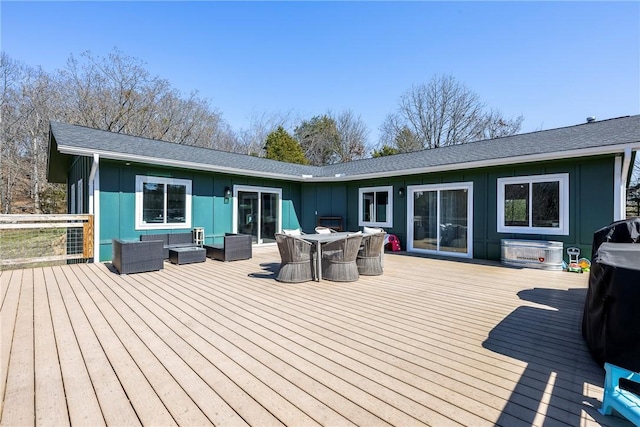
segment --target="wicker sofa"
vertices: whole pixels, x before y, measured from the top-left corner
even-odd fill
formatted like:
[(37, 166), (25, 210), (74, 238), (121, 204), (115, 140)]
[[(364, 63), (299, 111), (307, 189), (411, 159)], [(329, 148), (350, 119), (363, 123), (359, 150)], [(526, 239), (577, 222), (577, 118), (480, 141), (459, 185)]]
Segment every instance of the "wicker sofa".
[(193, 237), (191, 232), (186, 233), (176, 233), (154, 234), (146, 234), (140, 235), (140, 241), (146, 241), (161, 240), (163, 243), (163, 249), (164, 259), (169, 259), (169, 249), (180, 247), (194, 247), (199, 246), (193, 242)]
[(163, 243), (162, 240), (134, 241), (125, 241), (118, 239), (112, 239), (112, 264), (120, 274), (126, 274), (153, 271), (163, 269), (164, 255)]
[(225, 261), (231, 261), (249, 259), (252, 257), (252, 236), (247, 234), (242, 234), (226, 233), (224, 237), (224, 244), (205, 245), (203, 246), (207, 251), (207, 257), (218, 260)]

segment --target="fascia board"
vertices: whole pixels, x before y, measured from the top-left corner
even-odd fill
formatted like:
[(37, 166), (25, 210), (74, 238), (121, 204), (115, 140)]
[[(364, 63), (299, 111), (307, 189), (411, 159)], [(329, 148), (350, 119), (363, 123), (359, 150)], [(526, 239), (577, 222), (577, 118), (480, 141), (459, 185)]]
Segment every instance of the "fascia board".
[(625, 149), (640, 150), (640, 142), (628, 143), (608, 146), (587, 148), (579, 151), (567, 151), (501, 158), (470, 162), (445, 164), (447, 165), (430, 166), (422, 168), (417, 168), (356, 175), (344, 175), (339, 178), (329, 177), (316, 179), (319, 181), (352, 181), (365, 179), (382, 178), (452, 171), (473, 169), (478, 168), (491, 167), (545, 161), (562, 160), (600, 155), (615, 154), (623, 153)]
[(201, 163), (180, 161), (168, 159), (149, 157), (143, 157), (113, 152), (58, 145), (58, 149), (61, 153), (93, 157), (94, 153), (105, 159), (118, 160), (152, 164), (160, 166), (173, 166), (188, 169), (244, 175), (248, 174), (258, 177), (278, 179), (300, 182), (331, 182), (354, 181), (377, 178), (383, 178), (461, 170), (545, 161), (562, 160), (592, 156), (623, 153), (625, 149), (640, 150), (640, 140), (627, 143), (597, 147), (585, 148), (578, 151), (571, 150), (484, 160), (478, 161), (431, 166), (419, 168), (385, 171), (374, 173), (351, 175), (345, 174), (338, 177), (334, 176), (303, 176), (263, 172), (220, 166), (213, 166)]
[(303, 181), (296, 176), (281, 174), (241, 169), (231, 167), (217, 166), (212, 166), (204, 163), (188, 162), (169, 159), (144, 156), (138, 156), (114, 152), (88, 149), (83, 149), (75, 147), (59, 146), (58, 148), (61, 153), (75, 155), (93, 157), (94, 154), (98, 154), (101, 159), (117, 160), (163, 166), (172, 166), (187, 169), (203, 171), (227, 173), (238, 175), (245, 175), (250, 174), (257, 177), (270, 178), (292, 181)]

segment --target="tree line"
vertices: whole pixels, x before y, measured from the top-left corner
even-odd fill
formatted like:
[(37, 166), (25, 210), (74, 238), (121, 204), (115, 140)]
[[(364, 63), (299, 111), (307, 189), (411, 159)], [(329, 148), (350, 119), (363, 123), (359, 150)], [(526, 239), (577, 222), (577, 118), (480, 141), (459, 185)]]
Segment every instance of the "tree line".
[(253, 117), (247, 129), (232, 129), (217, 109), (195, 91), (185, 95), (176, 89), (166, 80), (150, 74), (142, 62), (115, 49), (106, 56), (96, 56), (87, 51), (77, 56), (71, 55), (62, 69), (51, 72), (13, 60), (4, 52), (0, 52), (0, 213), (42, 213), (65, 212), (65, 187), (46, 182), (46, 169), (49, 121), (57, 121), (126, 134), (304, 164), (323, 165), (426, 149), (515, 134), (520, 131), (523, 117), (508, 118), (485, 105), (476, 94), (451, 76), (436, 76), (426, 83), (413, 86), (400, 96), (397, 107), (388, 116), (380, 128), (381, 140), (375, 145), (369, 143), (369, 130), (361, 117), (349, 110), (336, 113), (330, 111), (307, 119), (293, 119), (290, 114), (269, 114)]

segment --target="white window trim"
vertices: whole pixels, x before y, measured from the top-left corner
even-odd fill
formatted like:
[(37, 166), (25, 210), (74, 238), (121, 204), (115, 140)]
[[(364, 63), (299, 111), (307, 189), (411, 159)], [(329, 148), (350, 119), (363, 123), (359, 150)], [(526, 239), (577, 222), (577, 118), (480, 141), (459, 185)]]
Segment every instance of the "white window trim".
[[(135, 223), (136, 230), (163, 229), (190, 229), (192, 221), (192, 184), (191, 180), (150, 176), (142, 175), (136, 175), (135, 209), (136, 225)], [(147, 224), (143, 219), (143, 183), (151, 182), (161, 184), (165, 184), (165, 210), (166, 208), (166, 185), (182, 185), (186, 186), (185, 215), (185, 223), (153, 223)], [(166, 220), (166, 211), (165, 213), (165, 222)]]
[[(278, 194), (278, 216), (276, 221), (277, 233), (282, 233), (282, 218), (283, 214), (282, 209), (282, 188), (253, 186), (245, 185), (233, 185), (233, 198), (232, 203), (233, 207), (232, 218), (232, 230), (237, 233), (238, 227), (238, 192), (242, 191), (245, 192), (252, 192)], [(274, 245), (271, 243), (265, 244), (265, 246)], [(258, 245), (262, 245), (262, 242), (258, 242)], [(261, 204), (261, 197), (259, 203)], [(261, 205), (260, 209), (262, 209)]]
[[(569, 173), (561, 173), (559, 174), (553, 174), (511, 177), (497, 179), (497, 231), (501, 233), (536, 234), (547, 235), (569, 235)], [(550, 182), (555, 181), (559, 182), (559, 217), (560, 223), (558, 228), (538, 227), (508, 226), (504, 225), (505, 215), (504, 208), (505, 200), (505, 185), (510, 184), (530, 184), (540, 182)], [(529, 203), (529, 218), (532, 219), (531, 211), (533, 203)], [(531, 198), (531, 191), (529, 195)]]
[[(450, 257), (465, 258), (473, 258), (473, 233), (474, 215), (473, 203), (474, 199), (473, 192), (473, 182), (463, 182), (436, 184), (426, 184), (408, 186), (406, 192), (408, 200), (407, 211), (407, 251), (411, 252), (438, 255)], [(455, 252), (451, 252), (440, 250), (431, 250), (418, 248), (414, 248), (413, 244), (414, 240), (414, 193), (418, 191), (442, 191), (445, 190), (467, 190), (467, 253)], [(437, 222), (440, 223), (440, 208), (438, 211)], [(439, 241), (440, 234), (439, 228), (437, 238)]]
[[(377, 187), (365, 187), (359, 189), (358, 210), (358, 225), (362, 227), (366, 226), (377, 227), (393, 227), (393, 186), (381, 186)], [(388, 200), (386, 216), (387, 220), (383, 222), (377, 221), (364, 221), (363, 214), (363, 197), (364, 193), (379, 192), (384, 192), (386, 191), (388, 195)]]

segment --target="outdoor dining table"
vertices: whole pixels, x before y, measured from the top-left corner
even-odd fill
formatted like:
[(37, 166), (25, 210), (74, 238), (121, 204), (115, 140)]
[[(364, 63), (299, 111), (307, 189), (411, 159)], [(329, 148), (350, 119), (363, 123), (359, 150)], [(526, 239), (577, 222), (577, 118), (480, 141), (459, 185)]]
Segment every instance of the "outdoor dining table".
[(332, 242), (338, 240), (343, 239), (351, 235), (356, 234), (353, 232), (333, 232), (329, 233), (304, 234), (298, 237), (309, 242), (315, 243), (316, 247), (316, 280), (319, 281), (322, 279), (322, 267), (321, 263), (322, 259), (322, 244)]

